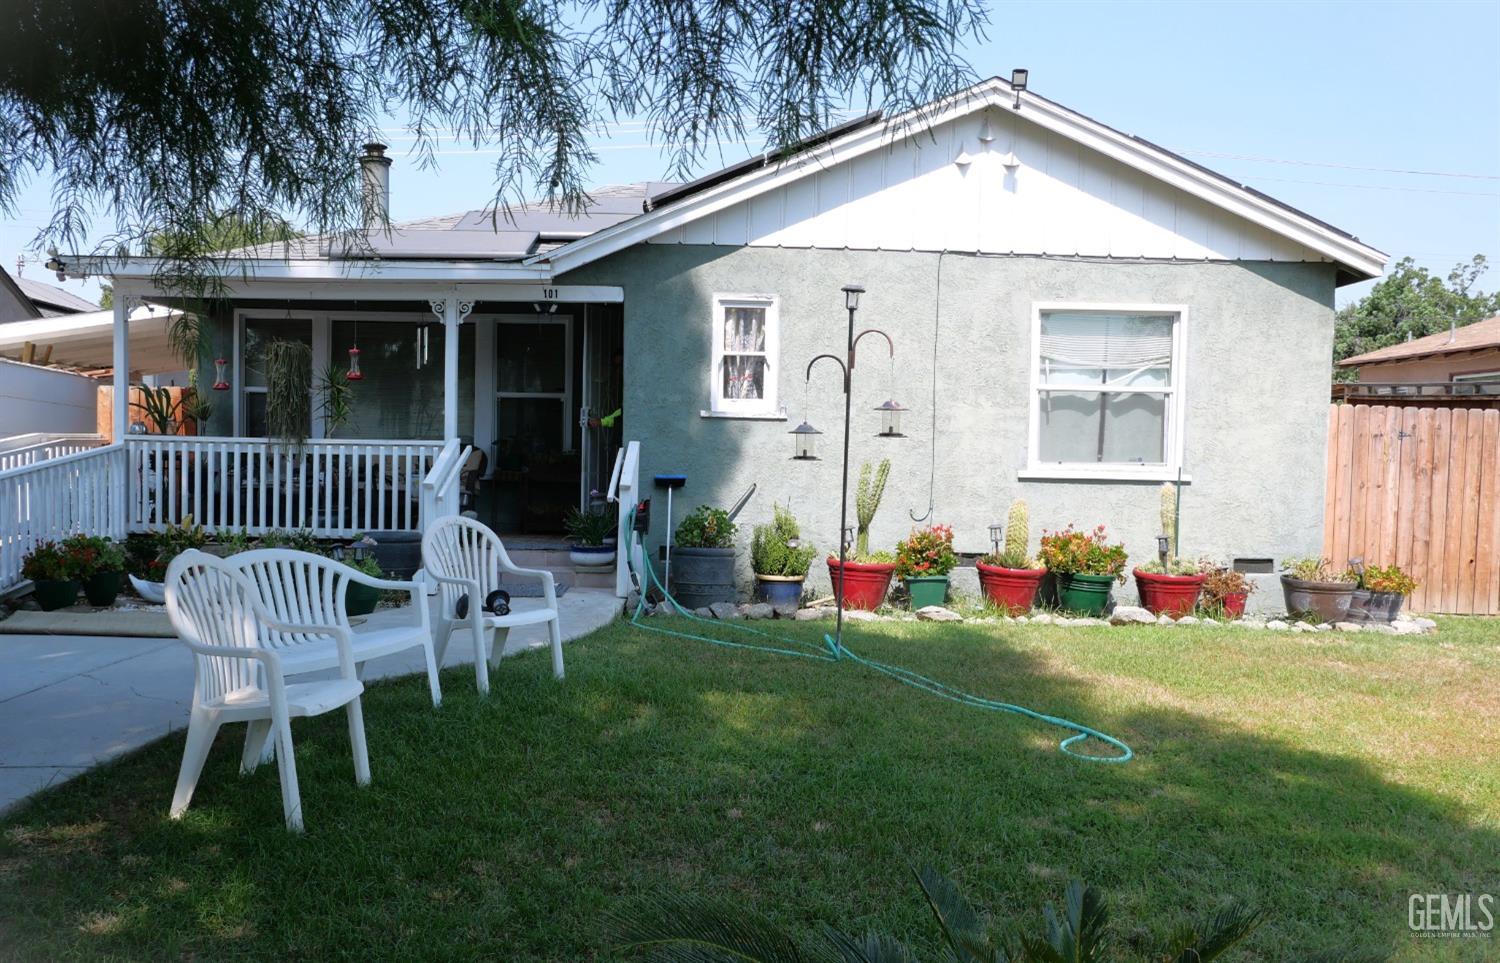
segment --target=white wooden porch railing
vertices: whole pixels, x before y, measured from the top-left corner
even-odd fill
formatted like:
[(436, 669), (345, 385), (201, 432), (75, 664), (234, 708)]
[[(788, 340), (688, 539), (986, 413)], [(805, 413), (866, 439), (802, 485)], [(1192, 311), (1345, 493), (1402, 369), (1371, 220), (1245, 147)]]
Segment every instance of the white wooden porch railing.
[(94, 434), (41, 433), (35, 432), (0, 439), (0, 472), (30, 465), (50, 459), (102, 447), (106, 443), (102, 435)]
[(122, 445), (112, 445), (51, 458), (0, 472), (0, 591), (20, 581), (22, 558), (39, 542), (58, 539), (80, 532), (122, 539), (127, 531), (122, 517), (117, 516), (115, 493), (127, 484), (127, 454)]
[[(131, 531), (158, 530), (188, 518), (209, 530), (245, 530), (253, 534), (279, 529), (310, 529), (321, 535), (347, 536), (370, 531), (420, 531), (423, 518), (433, 517), (425, 510), (426, 480), (451, 447), (456, 455), (457, 441), (400, 441), (308, 440), (295, 450), (263, 438), (190, 437), (149, 435), (128, 437), (130, 487), (127, 494), (127, 524)], [(453, 502), (457, 499), (455, 468)]]
[(472, 449), (467, 446), (461, 446), (456, 439), (445, 444), (433, 462), (429, 471), (422, 481), (420, 507), (421, 518), (431, 520), (459, 513), (459, 474)]

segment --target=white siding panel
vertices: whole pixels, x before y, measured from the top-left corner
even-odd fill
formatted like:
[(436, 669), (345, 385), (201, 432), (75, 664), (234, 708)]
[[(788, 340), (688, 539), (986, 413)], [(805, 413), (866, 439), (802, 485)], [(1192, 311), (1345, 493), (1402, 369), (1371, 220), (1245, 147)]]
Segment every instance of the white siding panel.
[[(1001, 110), (990, 114), (995, 139), (986, 145), (977, 138), (983, 118), (977, 114), (892, 143), (841, 165), (825, 168), (808, 162), (801, 178), (651, 239), (655, 243), (770, 246), (1102, 256), (1130, 258), (1326, 260), (1316, 253), (1026, 121), (1024, 116)], [(1019, 166), (1007, 170), (1003, 158), (1013, 151)], [(953, 163), (962, 151), (972, 158), (966, 168)]]

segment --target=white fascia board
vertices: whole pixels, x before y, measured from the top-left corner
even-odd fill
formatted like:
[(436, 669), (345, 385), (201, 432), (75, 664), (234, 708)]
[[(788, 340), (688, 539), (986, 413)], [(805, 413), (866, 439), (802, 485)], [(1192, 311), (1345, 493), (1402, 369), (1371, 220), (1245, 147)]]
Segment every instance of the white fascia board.
[[(527, 260), (528, 264), (550, 263), (554, 272), (561, 274), (748, 199), (810, 175), (823, 168), (850, 160), (887, 144), (893, 134), (913, 137), (950, 120), (987, 108), (1011, 110), (1015, 94), (1007, 82), (994, 78), (928, 107), (852, 132), (789, 161), (746, 173), (740, 177)], [(1368, 277), (1380, 276), (1388, 257), (1382, 252), (1199, 169), (1152, 146), (1108, 128), (1063, 107), (1022, 92), (1020, 116), (1194, 196), (1310, 248)]]
[[(0, 326), (0, 344), (9, 345), (27, 342), (48, 343), (70, 337), (91, 335), (112, 330), (114, 319), (113, 310), (99, 311), (11, 322)], [(159, 305), (138, 307), (132, 310), (128, 318), (129, 322), (140, 322), (152, 319), (174, 320), (181, 312)]]
[[(508, 281), (548, 281), (552, 273), (549, 268), (518, 262), (382, 260), (280, 259), (229, 259), (212, 263), (215, 274), (229, 284), (268, 281), (328, 282), (367, 281), (454, 283)], [(113, 278), (151, 281), (171, 272), (171, 263), (156, 258), (118, 258), (75, 256), (66, 259), (69, 274), (74, 276), (99, 275)]]

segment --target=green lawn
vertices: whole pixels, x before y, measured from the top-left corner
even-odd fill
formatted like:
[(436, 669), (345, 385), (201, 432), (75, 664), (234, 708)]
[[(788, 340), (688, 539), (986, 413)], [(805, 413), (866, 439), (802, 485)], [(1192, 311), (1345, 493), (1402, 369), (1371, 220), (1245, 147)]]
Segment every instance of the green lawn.
[[(494, 676), (495, 696), (479, 700), (467, 669), (445, 673), (445, 706), (434, 712), (419, 678), (374, 685), (365, 700), (374, 785), (355, 788), (342, 713), (296, 725), (307, 836), (284, 833), (274, 765), (237, 779), (238, 727), (221, 736), (187, 819), (165, 818), (183, 739), (178, 735), (50, 793), (0, 823), (0, 957), (473, 958), (570, 961), (613, 958), (609, 912), (659, 890), (705, 894), (753, 907), (794, 928), (830, 921), (854, 930), (874, 925), (927, 941), (932, 930), (907, 866), (926, 861), (953, 875), (969, 898), (999, 918), (1034, 918), (1075, 874), (1103, 887), (1127, 937), (1230, 896), (1266, 907), (1272, 915), (1239, 958), (1282, 961), (1350, 947), (1392, 951), (1398, 960), (1500, 958), (1500, 934), (1488, 940), (1414, 940), (1405, 929), (1409, 893), (1500, 891), (1500, 622), (1447, 620), (1437, 637), (1274, 633), (1224, 629), (1079, 629), (1002, 625), (854, 624), (850, 647), (978, 692), (1070, 717), (1123, 737), (1139, 754), (1128, 766), (1079, 763), (1055, 751), (1063, 733), (1033, 721), (944, 703), (864, 669), (719, 648), (617, 625), (568, 647), (568, 680), (555, 683), (543, 652), (507, 661)], [(815, 640), (822, 625), (776, 623), (776, 628)]]

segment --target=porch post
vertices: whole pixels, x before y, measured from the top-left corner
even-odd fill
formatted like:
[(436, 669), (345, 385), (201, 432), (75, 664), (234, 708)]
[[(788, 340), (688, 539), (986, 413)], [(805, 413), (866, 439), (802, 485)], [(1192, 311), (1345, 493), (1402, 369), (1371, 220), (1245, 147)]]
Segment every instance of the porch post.
[(125, 448), (129, 420), (130, 370), (128, 319), (131, 304), (136, 300), (123, 293), (116, 284), (113, 301), (112, 345), (113, 349), (113, 402), (111, 443), (119, 448), (114, 465), (120, 468), (121, 474), (115, 477), (109, 494), (110, 516), (109, 532), (114, 537), (124, 539), (128, 529), (127, 509), (129, 502), (127, 487), (130, 483), (127, 455)]
[(117, 290), (113, 300), (113, 382), (112, 443), (123, 444), (126, 437), (129, 419), (129, 343), (128, 326), (129, 306), (132, 299)]
[(442, 312), (444, 327), (444, 442), (458, 439), (458, 415), (460, 399), (459, 382), (459, 327), (461, 320), (469, 314), (474, 302), (460, 300), (456, 288), (442, 302)]

